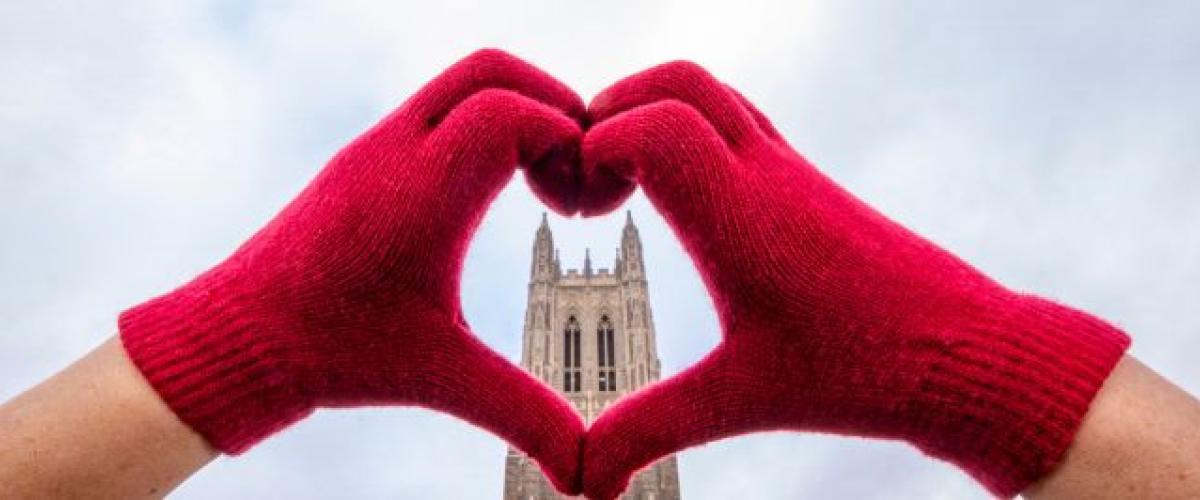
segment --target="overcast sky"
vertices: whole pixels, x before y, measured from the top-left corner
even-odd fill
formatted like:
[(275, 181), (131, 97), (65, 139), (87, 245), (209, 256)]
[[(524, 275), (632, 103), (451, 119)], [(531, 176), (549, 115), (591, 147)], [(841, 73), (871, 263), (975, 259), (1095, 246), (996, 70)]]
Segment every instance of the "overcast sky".
[[(1013, 287), (1058, 299), (1101, 315), (1133, 334), (1135, 354), (1193, 393), (1200, 392), (1200, 89), (1200, 4), (1193, 2), (870, 2), (740, 1), (595, 2), (569, 9), (564, 2), (425, 2), (409, 6), (354, 1), (322, 2), (107, 2), (26, 0), (0, 2), (0, 399), (7, 399), (54, 372), (113, 334), (118, 311), (177, 285), (222, 259), (292, 197), (340, 146), (372, 124), (440, 70), (479, 46), (503, 47), (556, 75), (588, 98), (616, 78), (669, 59), (694, 59), (756, 101), (798, 149), (852, 192)], [(323, 411), (238, 458), (219, 460), (178, 489), (176, 498), (498, 498), (501, 492), (504, 445), (498, 439), (450, 418), (416, 409)], [(982, 498), (986, 494), (962, 474), (901, 444), (796, 434), (771, 434), (728, 440), (680, 455), (683, 495), (688, 499), (903, 498)], [(495, 204), (471, 247), (462, 296), (469, 321), (485, 341), (514, 360), (518, 357), (530, 245), (542, 210), (518, 176)], [(639, 193), (628, 203), (641, 230), (664, 370), (673, 374), (709, 350), (719, 338), (712, 306), (694, 269), (658, 215)], [(565, 262), (577, 267), (587, 246), (604, 267), (618, 244), (621, 214), (593, 220), (550, 219)]]

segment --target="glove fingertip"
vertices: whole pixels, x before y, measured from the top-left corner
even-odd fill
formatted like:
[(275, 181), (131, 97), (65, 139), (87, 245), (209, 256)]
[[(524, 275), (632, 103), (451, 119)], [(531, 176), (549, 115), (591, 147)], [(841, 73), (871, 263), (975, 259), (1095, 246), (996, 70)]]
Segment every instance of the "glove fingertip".
[(535, 159), (527, 163), (524, 168), (526, 182), (533, 194), (544, 204), (557, 214), (568, 217), (578, 213), (582, 188), (582, 177), (579, 166), (579, 147), (577, 142), (568, 141), (551, 146)]

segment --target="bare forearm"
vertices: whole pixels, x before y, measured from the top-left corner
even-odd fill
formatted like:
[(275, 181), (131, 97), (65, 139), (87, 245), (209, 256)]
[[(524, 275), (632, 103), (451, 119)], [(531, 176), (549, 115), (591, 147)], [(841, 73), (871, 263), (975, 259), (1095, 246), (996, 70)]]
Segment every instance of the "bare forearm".
[(1095, 400), (1070, 450), (1057, 470), (1025, 492), (1023, 496), (1034, 500), (1127, 498), (1186, 499), (1200, 498), (1200, 402), (1131, 357), (1126, 356), (1114, 371)]
[(118, 340), (113, 338), (61, 372), (0, 407), (0, 498), (154, 498), (163, 496), (214, 458), (215, 452), (170, 411), (127, 358)]

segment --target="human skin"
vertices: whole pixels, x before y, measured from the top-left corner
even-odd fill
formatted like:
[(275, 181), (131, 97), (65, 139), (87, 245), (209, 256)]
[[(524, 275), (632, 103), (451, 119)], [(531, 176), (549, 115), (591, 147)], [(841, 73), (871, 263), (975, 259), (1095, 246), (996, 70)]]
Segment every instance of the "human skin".
[[(161, 498), (214, 459), (217, 453), (173, 414), (127, 358), (118, 340), (114, 337), (57, 374), (0, 406), (0, 498)], [(1129, 498), (1200, 498), (1200, 402), (1132, 357), (1127, 355), (1113, 372), (1097, 396), (1061, 466), (1022, 495), (1033, 500)]]
[(218, 455), (201, 437), (181, 422), (130, 362), (118, 340), (114, 337), (47, 380), (0, 406), (0, 498), (13, 499), (38, 498), (161, 498)]
[(1118, 365), (1097, 396), (1062, 464), (1049, 475), (1024, 492), (1022, 496), (1035, 500), (1049, 500), (1075, 498), (1104, 499), (1134, 498), (1175, 499), (1200, 499), (1200, 402), (1132, 357), (1127, 355)]

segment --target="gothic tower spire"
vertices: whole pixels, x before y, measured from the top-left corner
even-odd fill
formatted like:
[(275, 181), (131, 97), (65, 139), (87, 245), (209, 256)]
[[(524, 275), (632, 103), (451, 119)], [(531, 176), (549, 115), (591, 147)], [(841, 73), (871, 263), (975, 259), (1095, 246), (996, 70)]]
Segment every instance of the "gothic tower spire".
[(540, 282), (552, 280), (557, 274), (557, 250), (554, 246), (553, 237), (548, 224), (547, 214), (543, 211), (541, 223), (536, 232), (533, 246), (531, 268), (531, 281)]
[(631, 211), (627, 211), (625, 225), (623, 229), (619, 263), (619, 272), (624, 280), (641, 280), (645, 279), (644, 270), (644, 263), (642, 257), (642, 245), (638, 229), (632, 220)]

